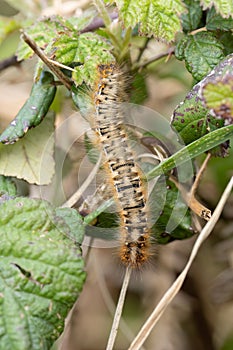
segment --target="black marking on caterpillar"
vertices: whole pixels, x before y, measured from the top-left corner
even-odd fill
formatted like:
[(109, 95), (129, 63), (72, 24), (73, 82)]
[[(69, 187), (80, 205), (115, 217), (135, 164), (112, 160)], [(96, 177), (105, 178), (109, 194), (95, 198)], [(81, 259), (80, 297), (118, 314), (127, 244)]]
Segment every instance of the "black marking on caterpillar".
[(121, 260), (126, 266), (130, 266), (136, 268), (140, 267), (144, 262), (148, 260), (150, 245), (150, 236), (148, 226), (148, 217), (146, 208), (147, 198), (146, 192), (141, 177), (141, 172), (129, 143), (128, 137), (124, 125), (124, 119), (122, 111), (122, 102), (126, 102), (128, 97), (126, 91), (127, 86), (125, 77), (119, 67), (113, 64), (107, 65), (99, 65), (98, 68), (99, 75), (94, 95), (94, 104), (95, 108), (94, 117), (94, 126), (100, 143), (106, 158), (106, 163), (113, 187), (120, 216), (121, 237), (120, 240), (120, 254)]

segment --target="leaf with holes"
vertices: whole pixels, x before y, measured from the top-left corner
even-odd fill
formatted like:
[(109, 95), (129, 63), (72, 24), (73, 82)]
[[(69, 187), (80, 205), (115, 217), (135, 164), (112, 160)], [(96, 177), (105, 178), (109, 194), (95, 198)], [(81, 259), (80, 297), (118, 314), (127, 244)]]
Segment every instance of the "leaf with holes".
[[(212, 70), (210, 74), (197, 84), (193, 88), (188, 94), (183, 102), (175, 109), (171, 123), (173, 128), (178, 132), (180, 137), (186, 145), (213, 131), (224, 126), (226, 124), (233, 124), (233, 120), (232, 116), (233, 112), (233, 71), (232, 67), (233, 63), (233, 54), (231, 54)], [(228, 146), (227, 143), (220, 146), (220, 153), (215, 149), (214, 153), (225, 157)]]
[(205, 107), (211, 110), (211, 113), (216, 117), (221, 117), (228, 124), (233, 124), (233, 53), (225, 58), (203, 81), (200, 87), (200, 93), (202, 97)]
[[(32, 40), (34, 40), (38, 46), (42, 49), (46, 49), (49, 44), (55, 37), (59, 36), (59, 33), (65, 32), (70, 30), (68, 24), (62, 17), (58, 16), (54, 16), (52, 17), (42, 19), (44, 20), (36, 21), (34, 24), (27, 28), (25, 30)], [(19, 45), (17, 52), (17, 59), (20, 60), (27, 59), (33, 56), (34, 53), (32, 49), (22, 40)]]
[[(68, 237), (72, 231), (72, 225), (67, 225), (65, 218), (67, 212), (59, 216), (50, 204), (44, 201), (25, 198), (18, 198), (13, 200), (9, 200), (0, 205), (0, 234), (1, 238), (0, 253), (1, 257), (0, 268), (0, 350), (49, 350), (54, 342), (59, 336), (63, 330), (65, 318), (72, 307), (82, 288), (85, 278), (84, 266), (79, 246), (73, 243)], [(79, 221), (78, 228), (83, 236), (83, 225)]]
[(54, 50), (54, 54), (52, 56), (53, 59), (65, 65), (76, 65), (75, 70), (72, 74), (73, 79), (77, 85), (81, 85), (84, 82), (89, 85), (93, 85), (96, 80), (97, 70), (97, 65), (101, 63), (101, 64), (108, 63), (115, 61), (114, 57), (111, 53), (112, 48), (111, 44), (102, 37), (94, 33), (89, 32), (74, 36), (68, 33), (65, 33), (57, 38), (53, 43), (52, 50)]
[(20, 179), (23, 179), (30, 183), (41, 185), (49, 184), (54, 173), (55, 164), (53, 159), (54, 145), (54, 115), (47, 116), (40, 125), (33, 129), (29, 130), (25, 137), (21, 139), (16, 143), (12, 145), (11, 144), (7, 145), (0, 144), (0, 174), (7, 176), (14, 176)]
[(220, 119), (216, 119), (210, 112), (209, 109), (203, 106), (203, 101), (197, 96), (195, 88), (186, 96), (184, 103), (180, 104), (173, 112), (172, 126), (179, 134), (180, 139), (186, 144), (188, 144), (198, 139), (211, 131), (224, 126), (224, 121)]

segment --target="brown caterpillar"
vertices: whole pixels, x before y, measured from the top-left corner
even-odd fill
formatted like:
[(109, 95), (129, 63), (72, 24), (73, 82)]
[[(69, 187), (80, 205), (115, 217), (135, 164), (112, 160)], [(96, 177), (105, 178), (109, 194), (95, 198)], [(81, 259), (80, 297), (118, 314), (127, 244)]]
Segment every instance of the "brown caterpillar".
[(126, 79), (119, 67), (113, 64), (107, 65), (98, 65), (99, 76), (96, 85), (94, 96), (93, 95), (95, 108), (94, 115), (94, 128), (98, 136), (99, 142), (106, 158), (106, 164), (113, 188), (120, 216), (120, 225), (121, 229), (120, 242), (120, 257), (124, 265), (136, 268), (140, 267), (149, 257), (150, 240), (148, 225), (148, 219), (146, 210), (147, 196), (141, 177), (141, 173), (132, 150), (131, 150), (127, 134), (125, 129), (121, 103), (127, 101), (126, 85)]

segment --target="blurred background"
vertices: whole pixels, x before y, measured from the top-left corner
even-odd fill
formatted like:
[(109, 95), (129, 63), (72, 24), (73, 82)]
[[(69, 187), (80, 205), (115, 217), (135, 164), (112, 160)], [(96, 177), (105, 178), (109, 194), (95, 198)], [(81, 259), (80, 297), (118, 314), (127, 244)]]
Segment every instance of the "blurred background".
[[(220, 219), (211, 235), (201, 248), (181, 291), (165, 312), (145, 344), (144, 349), (151, 350), (233, 350), (233, 196), (232, 194), (226, 205)], [(86, 268), (88, 275), (87, 280), (81, 296), (68, 316), (64, 333), (57, 343), (59, 350), (101, 350), (105, 348), (114, 313), (114, 306), (117, 301), (124, 273), (123, 269), (116, 258), (114, 249), (100, 249), (83, 247), (83, 253), (88, 256)], [(35, 20), (42, 16), (57, 14), (64, 16), (81, 16), (84, 10), (90, 7), (90, 1), (81, 0), (71, 1), (21, 0), (16, 2), (0, 0), (0, 43), (0, 131), (2, 131), (15, 116), (28, 97), (32, 86), (36, 57), (25, 62), (16, 63), (14, 57), (20, 34), (16, 24), (25, 19)], [(158, 245), (151, 265), (138, 273), (133, 274), (129, 287), (122, 321), (116, 346), (116, 350), (125, 350), (164, 293), (184, 267), (196, 237), (196, 235), (189, 239), (181, 241), (175, 241), (164, 246)], [(144, 73), (148, 94), (144, 104), (163, 115), (169, 120), (174, 109), (192, 87), (193, 81), (182, 62), (177, 61), (173, 56), (167, 61), (163, 59), (148, 66)], [(64, 152), (82, 125), (82, 118), (78, 113), (65, 89), (60, 88), (52, 107), (56, 114), (56, 125), (58, 129), (56, 140), (56, 159), (58, 163)], [(210, 160), (199, 188), (199, 198), (209, 209), (214, 210), (223, 190), (232, 174), (233, 164), (233, 153), (231, 148), (229, 157), (225, 159), (215, 158)], [(84, 140), (80, 139), (74, 142), (65, 156), (62, 172), (62, 186), (67, 198), (76, 190), (78, 169), (85, 154)], [(43, 189), (29, 185), (21, 179), (17, 183), (20, 193), (33, 197), (40, 197), (42, 191), (51, 202), (57, 205), (62, 203), (62, 196), (56, 182)], [(147, 57), (152, 57), (156, 53), (165, 51), (166, 45), (151, 40), (146, 53)], [(76, 112), (78, 125), (71, 121), (64, 132), (59, 134), (59, 126)], [(199, 157), (196, 162), (200, 165), (204, 157)]]

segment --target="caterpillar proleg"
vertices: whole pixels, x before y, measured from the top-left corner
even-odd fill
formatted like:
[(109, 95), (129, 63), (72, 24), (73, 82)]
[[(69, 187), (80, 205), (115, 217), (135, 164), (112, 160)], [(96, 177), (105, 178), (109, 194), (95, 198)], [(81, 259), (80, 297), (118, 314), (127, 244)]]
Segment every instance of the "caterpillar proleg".
[(120, 258), (124, 265), (136, 268), (140, 267), (149, 257), (150, 239), (146, 206), (147, 198), (145, 187), (141, 178), (141, 171), (135, 159), (134, 153), (130, 146), (130, 144), (125, 126), (124, 115), (122, 111), (122, 103), (127, 101), (127, 95), (126, 90), (127, 84), (124, 74), (118, 66), (114, 64), (99, 65), (98, 70), (99, 74), (94, 95), (94, 128), (97, 134), (99, 142), (105, 156), (107, 170), (113, 189), (120, 216)]

